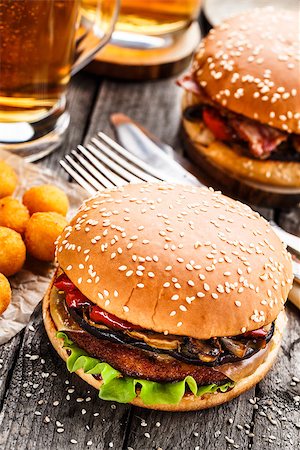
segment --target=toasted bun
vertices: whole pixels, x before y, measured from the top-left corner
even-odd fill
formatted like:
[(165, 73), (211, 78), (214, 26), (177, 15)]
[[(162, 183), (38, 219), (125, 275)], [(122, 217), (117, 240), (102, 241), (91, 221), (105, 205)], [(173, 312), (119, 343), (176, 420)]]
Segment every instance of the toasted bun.
[[(267, 186), (279, 187), (286, 191), (297, 188), (297, 192), (300, 192), (300, 162), (295, 162), (279, 161), (267, 159), (263, 160), (248, 157), (239, 146), (232, 147), (220, 141), (209, 135), (209, 139), (207, 139), (207, 129), (203, 140), (203, 134), (205, 127), (204, 122), (192, 122), (186, 119), (183, 114), (183, 125), (186, 136), (188, 140), (188, 144), (192, 146), (194, 151), (198, 154), (203, 163), (207, 163), (238, 179), (245, 181), (253, 182)], [(182, 106), (183, 111), (188, 107), (199, 103), (197, 96), (190, 92), (186, 91), (183, 93)]]
[(300, 70), (299, 47), (299, 15), (285, 10), (269, 8), (252, 10), (231, 18), (210, 31), (208, 35), (201, 43), (195, 56), (193, 69), (196, 79), (205, 91), (208, 96), (230, 110), (282, 130), (300, 134), (300, 107), (299, 76)]
[(149, 330), (204, 339), (214, 336), (231, 336), (255, 329), (272, 322), (282, 310), (292, 283), (292, 267), (288, 253), (267, 222), (249, 207), (210, 189), (187, 186), (145, 183), (125, 186), (114, 190), (105, 190), (86, 202), (59, 239), (57, 249), (57, 259), (61, 268), (84, 295), (109, 313)]
[[(232, 390), (224, 393), (207, 394), (201, 397), (197, 397), (193, 395), (188, 395), (184, 397), (179, 404), (175, 405), (153, 404), (155, 405), (145, 405), (139, 397), (135, 398), (131, 403), (136, 406), (158, 410), (171, 411), (184, 411), (205, 409), (216, 406), (229, 401), (238, 396), (258, 383), (266, 374), (269, 371), (275, 360), (280, 346), (285, 321), (283, 320), (276, 324), (275, 332), (271, 342), (273, 346), (264, 362), (256, 369), (254, 373), (249, 376), (238, 381)], [(49, 306), (49, 298), (52, 286), (51, 284), (43, 300), (43, 317), (46, 331), (53, 346), (61, 358), (66, 361), (68, 357), (67, 350), (62, 347), (62, 340), (56, 337), (57, 330), (50, 313)], [(103, 381), (95, 379), (92, 375), (84, 373), (82, 369), (75, 371), (82, 379), (95, 388), (99, 390)]]

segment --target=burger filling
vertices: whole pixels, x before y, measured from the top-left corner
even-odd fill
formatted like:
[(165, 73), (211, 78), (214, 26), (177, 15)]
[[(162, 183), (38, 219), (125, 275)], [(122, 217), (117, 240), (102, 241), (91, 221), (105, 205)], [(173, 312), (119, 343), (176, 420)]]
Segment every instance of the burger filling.
[[(51, 315), (59, 330), (64, 332), (58, 336), (63, 338), (70, 353), (69, 368), (78, 367), (78, 361), (85, 362), (90, 358), (89, 364), (107, 364), (106, 370), (117, 373), (114, 383), (121, 377), (139, 382), (139, 387), (148, 392), (146, 383), (155, 384), (156, 389), (164, 387), (164, 392), (182, 391), (182, 396), (174, 400), (191, 393), (199, 395), (209, 392), (219, 391), (224, 392), (232, 388), (236, 379), (236, 373), (243, 377), (255, 371), (254, 366), (262, 362), (269, 350), (269, 342), (273, 336), (274, 324), (238, 336), (226, 337), (213, 337), (207, 340), (196, 339), (186, 336), (166, 335), (147, 330), (110, 314), (91, 302), (78, 289), (63, 272), (54, 283), (59, 295), (54, 295), (50, 305)], [(97, 378), (103, 378), (103, 370), (98, 373), (93, 369), (91, 373)], [(108, 388), (101, 387), (101, 397), (108, 399), (102, 391)], [(123, 401), (111, 394), (111, 400)], [(70, 363), (77, 361), (75, 366)], [(181, 385), (180, 389), (175, 387)]]
[(215, 102), (207, 96), (202, 88), (193, 80), (191, 76), (188, 76), (179, 82), (185, 89), (194, 93), (199, 99), (199, 104), (187, 108), (184, 113), (187, 120), (194, 121), (201, 121), (212, 134), (213, 138), (232, 144), (238, 144), (249, 156), (259, 159), (269, 159), (289, 161), (300, 161), (300, 135), (288, 133), (232, 112)]

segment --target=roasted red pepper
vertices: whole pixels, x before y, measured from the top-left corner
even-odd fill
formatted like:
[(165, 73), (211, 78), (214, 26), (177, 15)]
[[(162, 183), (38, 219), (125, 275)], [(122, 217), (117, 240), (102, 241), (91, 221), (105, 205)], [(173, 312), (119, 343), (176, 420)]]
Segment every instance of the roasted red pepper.
[(136, 325), (134, 325), (113, 315), (108, 313), (97, 306), (93, 306), (91, 309), (89, 316), (91, 320), (97, 323), (102, 323), (107, 326), (111, 328), (123, 330), (141, 330), (142, 328)]
[(65, 292), (66, 302), (69, 308), (81, 308), (85, 306), (91, 306), (89, 316), (91, 320), (97, 323), (102, 323), (107, 326), (111, 328), (119, 329), (124, 330), (138, 330), (142, 329), (140, 326), (134, 325), (111, 314), (105, 311), (88, 300), (88, 298), (82, 294), (79, 290), (66, 275), (67, 274), (62, 274), (55, 280), (54, 285), (56, 288)]
[(92, 304), (76, 287), (68, 277), (64, 273), (55, 280), (54, 285), (57, 289), (65, 291), (66, 301), (67, 305), (71, 308), (78, 308)]
[(223, 118), (219, 113), (219, 112), (214, 109), (210, 107), (204, 107), (202, 115), (204, 123), (210, 130), (218, 140), (229, 141), (233, 138), (231, 129)]
[(54, 285), (57, 289), (62, 290), (66, 293), (69, 292), (77, 288), (75, 286), (69, 278), (63, 273), (55, 280)]

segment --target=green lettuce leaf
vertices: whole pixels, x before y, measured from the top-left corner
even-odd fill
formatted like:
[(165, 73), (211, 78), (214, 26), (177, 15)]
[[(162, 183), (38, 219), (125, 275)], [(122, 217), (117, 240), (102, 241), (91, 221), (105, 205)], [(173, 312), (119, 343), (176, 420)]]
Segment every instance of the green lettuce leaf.
[(158, 404), (178, 404), (185, 394), (186, 386), (188, 386), (192, 393), (197, 396), (217, 392), (215, 391), (225, 392), (234, 386), (234, 382), (229, 382), (220, 386), (213, 384), (198, 387), (194, 378), (188, 375), (184, 380), (177, 382), (162, 383), (128, 377), (123, 377), (121, 373), (108, 364), (90, 356), (83, 350), (73, 343), (64, 332), (58, 332), (57, 337), (64, 340), (64, 347), (69, 350), (69, 355), (67, 361), (67, 367), (70, 372), (74, 372), (79, 369), (83, 369), (84, 373), (95, 375), (101, 375), (103, 383), (99, 391), (99, 397), (104, 400), (116, 401), (120, 403), (130, 403), (138, 394), (145, 405)]

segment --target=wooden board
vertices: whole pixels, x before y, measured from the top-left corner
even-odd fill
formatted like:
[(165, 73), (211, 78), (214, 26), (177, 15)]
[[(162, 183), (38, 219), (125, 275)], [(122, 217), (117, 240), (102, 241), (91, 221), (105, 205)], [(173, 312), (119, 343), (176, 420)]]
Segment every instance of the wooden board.
[(149, 80), (174, 76), (183, 71), (189, 65), (192, 54), (200, 41), (200, 31), (198, 23), (194, 21), (188, 29), (174, 38), (174, 43), (169, 47), (158, 49), (149, 49), (143, 50), (121, 47), (111, 44), (107, 45), (104, 49), (99, 52), (93, 62), (89, 64), (86, 70), (99, 75), (113, 78), (133, 80)]

